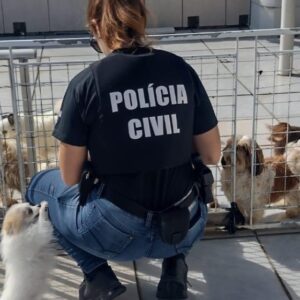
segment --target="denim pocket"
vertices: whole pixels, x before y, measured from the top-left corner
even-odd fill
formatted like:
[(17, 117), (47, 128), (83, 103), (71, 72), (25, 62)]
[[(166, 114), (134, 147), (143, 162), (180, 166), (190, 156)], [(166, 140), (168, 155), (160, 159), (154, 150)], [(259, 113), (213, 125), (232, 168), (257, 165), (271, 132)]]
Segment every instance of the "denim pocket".
[(207, 219), (207, 206), (201, 200), (199, 203), (199, 208), (201, 211), (201, 215), (199, 218), (189, 230), (184, 240), (177, 245), (176, 246), (177, 252), (180, 253), (184, 253), (188, 252), (196, 241), (201, 239), (203, 235)]
[(96, 253), (102, 257), (107, 259), (111, 259), (120, 254), (126, 249), (133, 240), (133, 236), (122, 228), (118, 227), (109, 220), (103, 213), (100, 208), (96, 205), (92, 205), (88, 208), (89, 212), (84, 213), (84, 218), (82, 221), (82, 227), (81, 234), (85, 242), (85, 246), (89, 248), (92, 252)]

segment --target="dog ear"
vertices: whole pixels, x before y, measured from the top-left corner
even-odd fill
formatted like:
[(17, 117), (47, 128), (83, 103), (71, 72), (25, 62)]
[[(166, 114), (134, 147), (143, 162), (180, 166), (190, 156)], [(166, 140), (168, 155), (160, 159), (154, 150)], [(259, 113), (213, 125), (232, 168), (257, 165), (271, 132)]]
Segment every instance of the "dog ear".
[(222, 154), (221, 163), (223, 167), (228, 165), (227, 164), (227, 163), (224, 157), (224, 153), (229, 152), (232, 144), (232, 138), (231, 138), (227, 140), (226, 143), (225, 147), (222, 150), (223, 156)]
[(256, 176), (260, 175), (263, 171), (264, 167), (264, 157), (262, 149), (261, 149), (257, 143), (255, 143), (255, 147), (256, 163), (254, 170), (255, 170), (255, 176)]
[(8, 221), (7, 221), (3, 224), (2, 233), (2, 234), (9, 235), (13, 235), (15, 234), (14, 223), (10, 220)]
[(226, 166), (226, 162), (224, 156), (222, 156), (221, 161), (221, 163), (223, 167)]
[(22, 219), (17, 216), (10, 216), (4, 218), (2, 229), (2, 233), (6, 234), (7, 235), (13, 235), (17, 234), (22, 230), (23, 224)]
[(8, 118), (8, 121), (11, 126), (14, 126), (14, 122), (15, 124), (14, 119), (14, 115), (13, 114), (9, 114), (7, 118)]

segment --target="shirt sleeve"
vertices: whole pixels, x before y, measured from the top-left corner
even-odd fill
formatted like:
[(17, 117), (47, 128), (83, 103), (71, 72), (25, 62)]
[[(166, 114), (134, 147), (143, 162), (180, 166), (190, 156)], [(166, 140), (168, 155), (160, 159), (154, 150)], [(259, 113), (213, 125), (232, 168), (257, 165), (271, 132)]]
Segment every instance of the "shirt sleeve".
[(195, 103), (194, 120), (194, 129), (193, 133), (196, 135), (204, 133), (212, 129), (217, 126), (218, 122), (211, 103), (206, 91), (198, 75), (192, 67), (189, 64), (188, 67), (192, 77), (194, 89), (194, 99)]
[(73, 80), (71, 81), (68, 87), (64, 97), (60, 113), (56, 124), (53, 132), (53, 136), (62, 142), (68, 144), (75, 146), (87, 146), (88, 127), (85, 123), (82, 117), (82, 113), (80, 111), (80, 103), (79, 105), (80, 97), (78, 91), (78, 87)]

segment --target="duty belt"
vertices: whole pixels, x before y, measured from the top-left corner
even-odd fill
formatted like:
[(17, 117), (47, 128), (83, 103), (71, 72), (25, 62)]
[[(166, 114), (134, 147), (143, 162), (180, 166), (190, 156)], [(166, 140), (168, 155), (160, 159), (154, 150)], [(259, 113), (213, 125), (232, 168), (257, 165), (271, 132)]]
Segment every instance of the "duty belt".
[[(199, 157), (195, 155), (192, 158), (192, 164), (194, 168), (194, 183), (193, 187), (189, 190), (187, 194), (183, 196), (180, 200), (173, 204), (172, 206), (177, 207), (187, 207), (192, 203), (193, 199), (192, 195), (195, 188), (198, 195), (202, 200), (206, 204), (213, 202), (212, 187), (214, 180), (211, 170), (206, 166), (204, 165)], [(110, 199), (113, 199), (113, 202), (118, 206), (123, 209), (128, 210), (127, 205), (128, 201), (124, 201), (123, 196), (118, 194), (117, 192), (110, 189), (105, 188), (105, 184), (102, 179), (96, 176), (93, 169), (91, 162), (87, 161), (84, 165), (79, 185), (79, 195), (80, 193), (79, 201), (80, 205), (84, 205), (91, 190), (100, 184), (104, 185), (104, 190), (102, 195)], [(130, 201), (132, 208), (130, 208), (133, 214), (143, 217), (147, 210), (143, 207), (135, 202)]]
[(201, 210), (197, 207), (195, 215), (191, 219), (191, 207), (193, 203), (198, 204), (198, 190), (193, 186), (181, 199), (172, 205), (160, 211), (152, 211), (147, 209), (133, 201), (124, 200), (123, 197), (116, 195), (115, 191), (109, 192), (109, 189), (103, 190), (101, 197), (103, 197), (110, 201), (123, 210), (136, 216), (144, 219), (146, 222), (152, 220), (158, 227), (158, 231), (162, 241), (168, 244), (175, 245), (180, 243), (186, 236), (189, 230), (193, 225), (201, 217)]
[(170, 206), (162, 210), (158, 211), (154, 211), (147, 209), (141, 205), (134, 201), (128, 199), (124, 199), (123, 195), (120, 195), (114, 190), (104, 186), (102, 192), (100, 196), (110, 201), (117, 206), (125, 211), (134, 215), (140, 218), (146, 218), (150, 215), (154, 216), (154, 217), (159, 215), (171, 209), (176, 208), (188, 208), (194, 201), (198, 200), (198, 187), (194, 186), (179, 200)]

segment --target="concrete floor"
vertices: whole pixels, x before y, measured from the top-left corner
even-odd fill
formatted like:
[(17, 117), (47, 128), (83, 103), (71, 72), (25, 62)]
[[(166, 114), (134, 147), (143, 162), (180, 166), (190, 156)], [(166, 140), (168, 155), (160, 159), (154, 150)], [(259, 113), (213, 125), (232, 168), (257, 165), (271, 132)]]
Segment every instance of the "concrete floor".
[[(189, 267), (189, 299), (218, 300), (263, 300), (267, 299), (278, 300), (300, 300), (300, 231), (299, 232), (270, 235), (249, 233), (234, 237), (213, 238), (209, 236), (194, 247), (187, 259)], [(161, 271), (161, 260), (142, 260), (119, 264), (115, 263), (111, 264), (118, 277), (127, 288), (127, 292), (117, 299), (123, 300), (151, 300), (156, 299), (155, 294)], [(81, 271), (70, 258), (64, 255), (56, 257), (56, 268), (50, 275), (50, 290), (43, 300), (78, 300), (78, 287), (82, 280)], [(2, 289), (4, 277), (4, 270), (1, 264), (0, 269), (0, 290)]]

